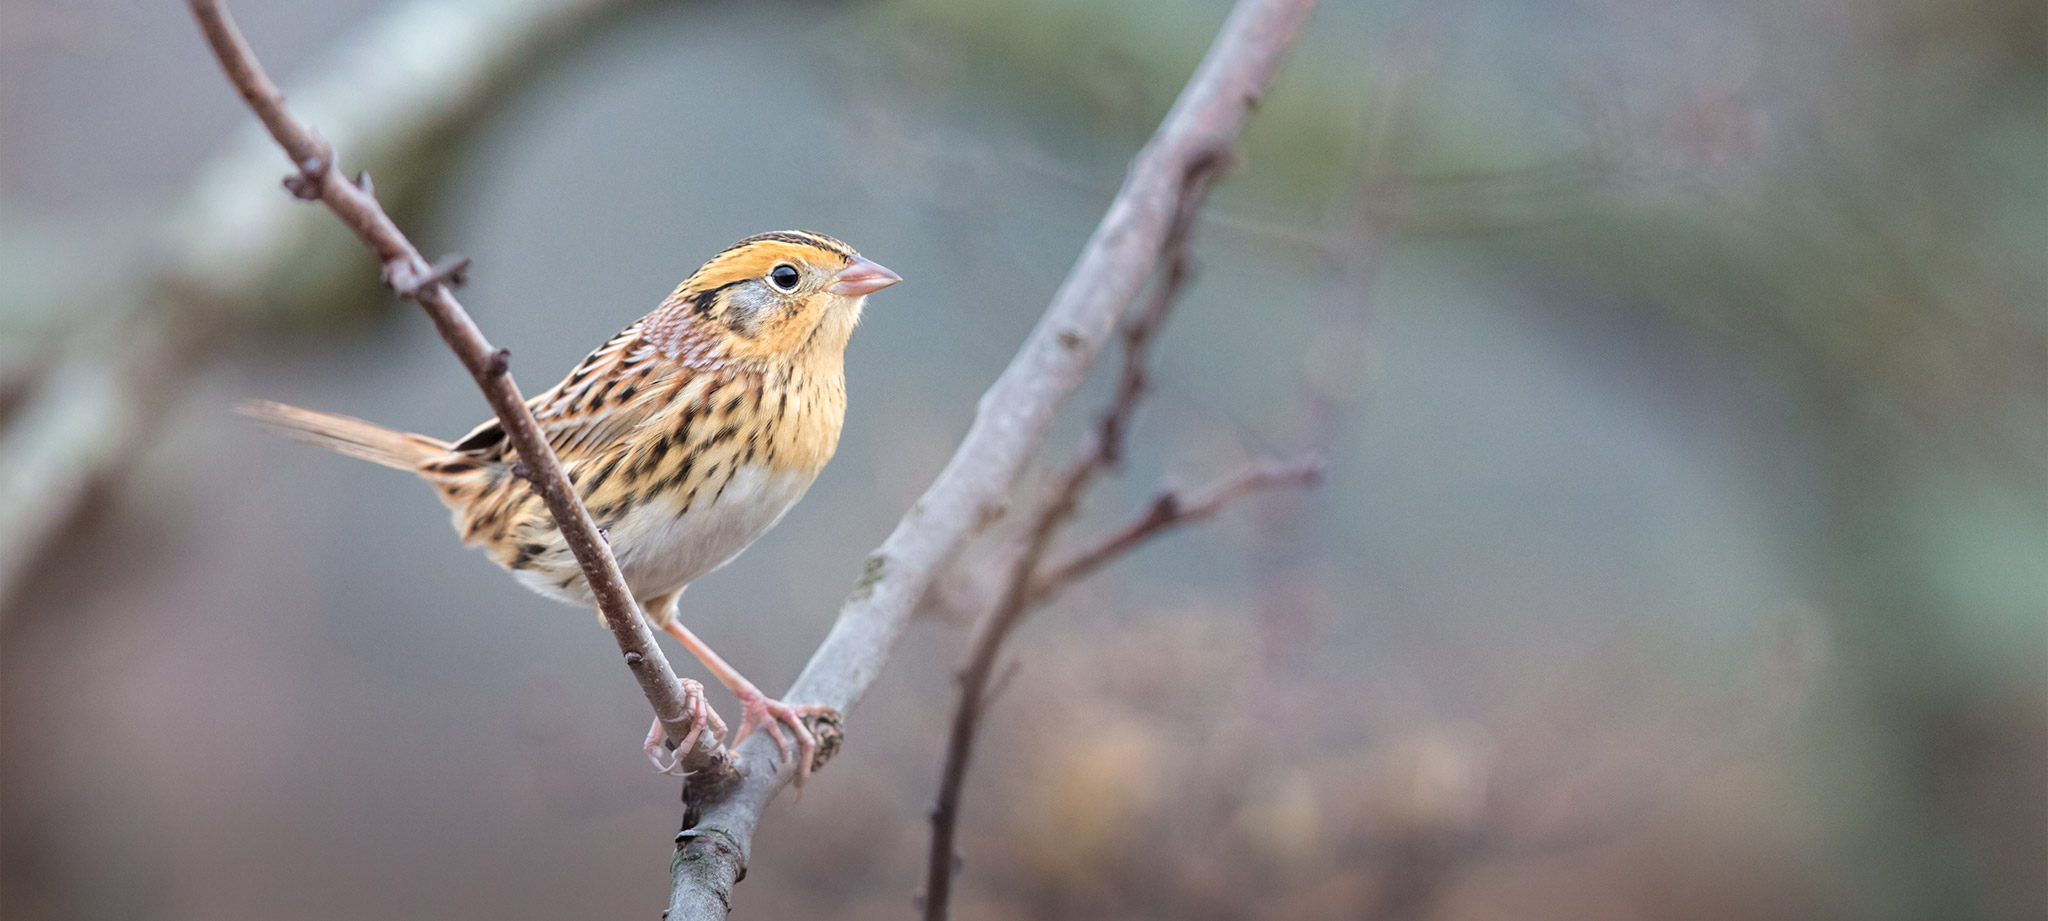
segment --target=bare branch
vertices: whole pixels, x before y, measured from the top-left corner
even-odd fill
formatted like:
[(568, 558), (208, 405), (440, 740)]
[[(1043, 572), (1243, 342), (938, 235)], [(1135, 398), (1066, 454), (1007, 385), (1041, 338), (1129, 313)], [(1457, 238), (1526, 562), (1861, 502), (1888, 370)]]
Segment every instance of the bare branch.
[(978, 624), (966, 664), (959, 672), (960, 696), (953, 715), (936, 798), (929, 815), (932, 831), (927, 857), (926, 884), (921, 897), (925, 921), (942, 921), (949, 915), (951, 884), (959, 866), (954, 843), (962, 791), (1003, 642), (1033, 607), (1036, 574), (1056, 532), (1072, 516), (1094, 478), (1120, 461), (1131, 417), (1144, 392), (1151, 342), (1190, 275), (1188, 240), (1195, 217), (1226, 157), (1213, 149), (1186, 166), (1178, 206), (1161, 244), (1167, 261), (1151, 299), (1127, 326), (1124, 334), (1125, 360), (1114, 396), (1092, 432), (1034, 514), (1021, 547), (1012, 559), (999, 601)]
[[(1186, 195), (1189, 170), (1228, 149), (1272, 78), (1315, 0), (1239, 0), (1211, 48), (1153, 137), (1135, 159), (1122, 187), (1020, 353), (982, 398), (974, 423), (944, 470), (867, 562), (831, 631), (784, 699), (850, 712), (880, 671), (929, 585), (961, 544), (998, 513), (1015, 479), (1158, 259), (1168, 230)], [(743, 775), (737, 787), (697, 803), (698, 822), (678, 840), (667, 921), (720, 921), (728, 910), (731, 888), (746, 867), (748, 845), (765, 805), (788, 780), (793, 765), (776, 765), (770, 742), (752, 738), (739, 752)]]
[(1320, 478), (1327, 465), (1323, 458), (1312, 455), (1288, 461), (1256, 460), (1186, 498), (1173, 489), (1161, 489), (1140, 515), (1095, 545), (1037, 573), (1027, 592), (1034, 603), (1043, 601), (1152, 538), (1168, 530), (1209, 519), (1240, 498), (1255, 492), (1284, 487), (1314, 485)]
[(994, 671), (1003, 643), (1025, 615), (1071, 583), (1146, 539), (1176, 524), (1209, 517), (1236, 498), (1262, 486), (1313, 480), (1323, 467), (1320, 461), (1283, 466), (1271, 462), (1256, 465), (1205, 492), (1199, 502), (1184, 508), (1176, 493), (1164, 491), (1143, 516), (1089, 551), (1047, 573), (1040, 570), (1054, 534), (1072, 515), (1095, 478), (1120, 464), (1132, 416), (1145, 391), (1151, 344), (1192, 273), (1188, 242), (1196, 215), (1225, 159), (1220, 153), (1188, 164), (1181, 200), (1164, 240), (1166, 262), (1151, 299), (1127, 326), (1123, 337), (1125, 357), (1116, 391), (1094, 430), (1034, 516), (1022, 546), (1014, 555), (1000, 600), (978, 626), (967, 663), (960, 672), (961, 695), (955, 709), (938, 792), (929, 817), (932, 828), (922, 909), (926, 921), (942, 921), (949, 915), (951, 884), (959, 865), (954, 845), (961, 798), (975, 740), (991, 699), (1007, 681), (1009, 669), (998, 676)]
[[(506, 367), (508, 354), (490, 344), (452, 294), (450, 284), (465, 265), (456, 262), (433, 267), (385, 212), (364, 181), (361, 185), (342, 178), (329, 145), (287, 110), (283, 92), (272, 82), (219, 0), (189, 0), (189, 5), (229, 79), (297, 169), (284, 183), (297, 198), (321, 201), (378, 256), (386, 285), (422, 306), (445, 341), (470, 372), (502, 424), (524, 467), (531, 489), (543, 499), (578, 562), (629, 667), (672, 741), (686, 737), (690, 712), (702, 705), (700, 685), (678, 680), (641, 616), (616, 562), (532, 416)], [(730, 757), (704, 732), (683, 759), (685, 768), (700, 775), (700, 784), (720, 785), (732, 769)]]
[[(1316, 238), (1325, 274), (1321, 303), (1314, 309), (1315, 349), (1301, 367), (1300, 400), (1279, 442), (1313, 453), (1327, 453), (1334, 433), (1343, 431), (1348, 398), (1363, 389), (1368, 326), (1382, 254), (1396, 232), (1405, 228), (1400, 215), (1413, 209), (1406, 202), (1412, 181), (1403, 178), (1415, 139), (1416, 88), (1432, 71), (1449, 18), (1466, 5), (1456, 0), (1423, 0), (1409, 10), (1383, 43), (1367, 53), (1375, 62), (1358, 122), (1354, 160)], [(1304, 553), (1305, 524), (1310, 512), (1308, 502), (1284, 500), (1262, 503), (1256, 512), (1259, 538), (1251, 544), (1258, 600), (1255, 618), (1260, 645), (1261, 683), (1291, 683), (1299, 673), (1280, 664), (1301, 652), (1312, 616), (1296, 589), (1295, 565)]]

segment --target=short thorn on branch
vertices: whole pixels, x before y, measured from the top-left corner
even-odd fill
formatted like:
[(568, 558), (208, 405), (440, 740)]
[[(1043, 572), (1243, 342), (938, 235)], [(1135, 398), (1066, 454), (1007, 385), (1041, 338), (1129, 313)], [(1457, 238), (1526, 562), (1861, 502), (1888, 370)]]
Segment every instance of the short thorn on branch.
[(283, 186), (293, 197), (302, 201), (316, 201), (321, 199), (326, 175), (332, 165), (332, 154), (306, 158), (297, 164), (299, 172), (285, 176), (282, 181)]
[[(439, 285), (446, 285), (452, 288), (465, 285), (471, 261), (468, 257), (457, 254), (450, 254), (437, 261), (423, 274), (417, 274), (412, 263), (404, 260), (395, 260), (387, 264), (381, 278), (402, 300), (417, 301), (428, 291)], [(499, 348), (493, 357), (491, 367), (498, 367), (498, 355), (510, 356), (505, 350)], [(501, 369), (492, 373), (503, 373)]]
[(509, 364), (511, 356), (509, 349), (497, 348), (492, 354), (486, 366), (486, 373), (492, 376), (505, 375), (509, 370)]

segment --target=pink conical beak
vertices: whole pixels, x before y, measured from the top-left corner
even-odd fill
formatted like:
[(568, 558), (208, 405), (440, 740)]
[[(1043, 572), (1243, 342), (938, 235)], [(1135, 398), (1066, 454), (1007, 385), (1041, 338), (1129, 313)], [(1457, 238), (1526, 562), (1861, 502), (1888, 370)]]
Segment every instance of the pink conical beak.
[(866, 295), (901, 281), (901, 277), (892, 271), (864, 257), (856, 257), (851, 264), (836, 274), (835, 281), (826, 289), (832, 293), (849, 297)]

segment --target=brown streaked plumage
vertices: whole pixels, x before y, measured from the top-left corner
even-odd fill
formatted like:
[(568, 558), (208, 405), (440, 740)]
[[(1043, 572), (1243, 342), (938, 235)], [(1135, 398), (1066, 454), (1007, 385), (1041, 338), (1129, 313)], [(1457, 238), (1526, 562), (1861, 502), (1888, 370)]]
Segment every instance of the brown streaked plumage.
[[(740, 698), (745, 713), (732, 743), (762, 724), (788, 755), (780, 726), (790, 727), (800, 745), (800, 773), (809, 766), (816, 743), (801, 722), (804, 710), (769, 699), (675, 620), (677, 600), (687, 584), (727, 563), (779, 519), (802, 495), (836, 449), (845, 407), (842, 354), (869, 295), (899, 278), (830, 237), (807, 232), (778, 232), (747, 238), (713, 257), (656, 308), (596, 349), (554, 387), (527, 402), (587, 507), (606, 534), (628, 584), (652, 624), (673, 634)], [(590, 606), (594, 599), (546, 507), (511, 470), (518, 459), (495, 418), (451, 442), (276, 403), (252, 402), (242, 410), (299, 440), (416, 473), (437, 488), (465, 545), (477, 546), (536, 592), (570, 603)], [(658, 722), (647, 745), (658, 766), (661, 736)]]

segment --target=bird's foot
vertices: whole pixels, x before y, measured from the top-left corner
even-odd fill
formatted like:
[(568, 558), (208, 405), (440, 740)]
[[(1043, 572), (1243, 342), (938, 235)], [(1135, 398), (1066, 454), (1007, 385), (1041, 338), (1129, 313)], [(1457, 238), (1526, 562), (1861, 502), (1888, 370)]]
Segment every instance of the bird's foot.
[(804, 722), (803, 717), (834, 713), (831, 708), (813, 705), (792, 705), (767, 697), (751, 686), (733, 689), (740, 700), (743, 717), (730, 743), (734, 748), (749, 735), (755, 726), (761, 726), (774, 742), (781, 760), (788, 760), (791, 756), (790, 744), (781, 731), (786, 726), (796, 738), (799, 760), (796, 767), (795, 784), (800, 789), (810, 773), (818, 747), (817, 739)]
[(689, 679), (681, 679), (689, 705), (686, 715), (691, 727), (672, 749), (666, 743), (666, 733), (659, 717), (654, 721), (644, 744), (644, 751), (659, 773), (675, 776), (687, 776), (681, 766), (684, 756), (696, 743), (703, 732), (710, 731), (714, 739), (726, 737), (727, 726), (706, 701), (701, 684)]

